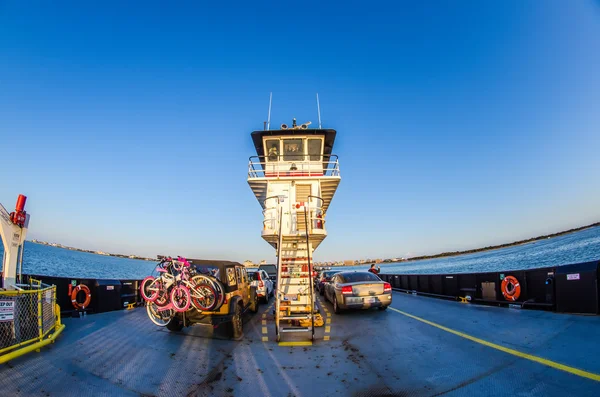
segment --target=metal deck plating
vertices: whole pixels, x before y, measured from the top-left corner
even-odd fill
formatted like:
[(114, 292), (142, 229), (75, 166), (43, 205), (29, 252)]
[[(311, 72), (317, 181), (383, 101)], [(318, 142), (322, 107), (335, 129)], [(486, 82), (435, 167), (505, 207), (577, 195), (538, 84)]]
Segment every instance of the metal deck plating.
[[(497, 395), (554, 396), (600, 396), (600, 322), (598, 317), (566, 315), (544, 312), (469, 305), (394, 292), (393, 303), (388, 311), (360, 311), (334, 315), (330, 304), (320, 299), (319, 304), (326, 326), (317, 328), (317, 339), (309, 346), (280, 346), (275, 340), (271, 304), (262, 306), (259, 314), (246, 318), (244, 339), (236, 342), (213, 336), (210, 328), (194, 327), (177, 334), (156, 327), (147, 320), (143, 309), (113, 312), (65, 320), (67, 331), (42, 353), (21, 357), (0, 368), (0, 385), (3, 395), (68, 395), (245, 396), (379, 395), (418, 396), (493, 396)], [(522, 356), (502, 351), (498, 347), (508, 348)]]

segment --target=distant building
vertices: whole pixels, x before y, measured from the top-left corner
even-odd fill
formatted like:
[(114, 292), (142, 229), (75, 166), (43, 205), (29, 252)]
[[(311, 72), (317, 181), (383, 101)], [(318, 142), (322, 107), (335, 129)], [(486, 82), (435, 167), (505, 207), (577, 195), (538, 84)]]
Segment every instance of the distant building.
[(345, 266), (350, 266), (354, 265), (355, 261), (353, 260), (344, 260), (343, 263)]

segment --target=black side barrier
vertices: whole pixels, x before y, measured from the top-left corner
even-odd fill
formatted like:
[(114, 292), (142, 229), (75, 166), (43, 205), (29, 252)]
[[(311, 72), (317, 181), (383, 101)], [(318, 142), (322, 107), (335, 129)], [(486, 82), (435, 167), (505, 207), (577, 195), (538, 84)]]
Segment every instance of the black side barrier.
[(409, 282), (408, 283), (408, 288), (406, 289), (417, 291), (419, 290), (418, 281), (418, 275), (409, 275), (408, 278)]
[(444, 274), (440, 275), (388, 274), (382, 275), (396, 290), (441, 298), (456, 299), (469, 297), (471, 301), (483, 304), (488, 304), (546, 310), (553, 310), (566, 313), (600, 314), (600, 261), (577, 264), (522, 270), (498, 272), (478, 273)]
[(131, 304), (137, 305), (141, 303), (141, 297), (139, 293), (140, 280), (121, 280), (121, 307), (124, 308)]
[(590, 262), (557, 267), (555, 276), (556, 290), (556, 310), (559, 312), (585, 314), (599, 314), (598, 277), (600, 261)]
[(429, 278), (431, 288), (430, 292), (437, 295), (444, 295), (443, 286), (443, 276), (439, 275), (430, 275)]
[(401, 279), (400, 288), (403, 289), (408, 290), (410, 289), (409, 280), (409, 276), (407, 275), (401, 275)]
[(418, 290), (422, 292), (429, 293), (431, 292), (429, 281), (430, 281), (430, 275), (418, 275)]
[(95, 299), (92, 300), (92, 305), (97, 313), (119, 310), (122, 308), (121, 299), (121, 281), (117, 280), (107, 280), (100, 279), (96, 280), (95, 279), (94, 292)]
[(450, 296), (458, 297), (459, 295), (458, 278), (457, 274), (442, 275), (442, 285), (443, 295)]
[(459, 274), (458, 277), (459, 297), (469, 297), (474, 298), (477, 291), (477, 287), (476, 276), (475, 274)]

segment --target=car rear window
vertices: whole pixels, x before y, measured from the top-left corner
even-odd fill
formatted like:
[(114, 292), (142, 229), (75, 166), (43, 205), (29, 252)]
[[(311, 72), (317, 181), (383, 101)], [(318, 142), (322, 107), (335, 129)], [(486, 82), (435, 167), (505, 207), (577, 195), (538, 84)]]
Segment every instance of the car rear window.
[(212, 276), (218, 279), (219, 279), (220, 275), (220, 272), (218, 267), (217, 266), (207, 265), (194, 265), (196, 271), (200, 274), (205, 275)]
[(275, 265), (263, 265), (259, 266), (259, 269), (263, 270), (269, 274), (277, 274), (277, 269)]
[(360, 282), (371, 281), (382, 281), (377, 276), (369, 272), (359, 272), (355, 273), (347, 273), (342, 275), (343, 282), (346, 283)]
[(323, 276), (327, 278), (331, 278), (334, 274), (339, 273), (339, 271), (328, 271), (323, 273)]
[(252, 271), (254, 272), (248, 272), (248, 274), (250, 278), (250, 280), (254, 281), (258, 280), (258, 272), (256, 271)]

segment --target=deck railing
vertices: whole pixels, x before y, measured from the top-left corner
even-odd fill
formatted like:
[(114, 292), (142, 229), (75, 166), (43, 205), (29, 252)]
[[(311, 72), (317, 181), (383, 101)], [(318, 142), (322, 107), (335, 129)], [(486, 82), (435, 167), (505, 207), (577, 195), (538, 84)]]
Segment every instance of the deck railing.
[[(323, 199), (320, 197), (311, 195), (307, 197), (311, 200), (307, 203), (308, 215), (309, 232), (314, 232), (315, 230), (324, 231), (325, 227), (325, 223), (323, 207)], [(280, 204), (280, 196), (271, 196), (264, 200), (263, 221), (263, 230), (271, 230), (275, 235), (279, 229), (278, 211)], [(297, 213), (305, 210), (293, 208), (291, 223), (294, 230), (298, 230), (297, 219)], [(290, 215), (290, 211), (284, 211), (282, 215)]]
[(248, 171), (248, 179), (261, 178), (300, 177), (340, 177), (339, 161), (337, 155), (317, 156), (319, 160), (311, 160), (315, 155), (273, 155), (269, 156), (252, 156), (249, 158)]
[(48, 286), (36, 280), (30, 279), (30, 284), (17, 284), (17, 290), (10, 290), (0, 291), (0, 364), (42, 347), (50, 343), (61, 333), (64, 327), (60, 319), (60, 309), (56, 303), (56, 286)]

